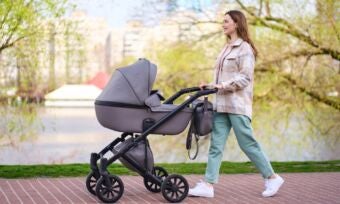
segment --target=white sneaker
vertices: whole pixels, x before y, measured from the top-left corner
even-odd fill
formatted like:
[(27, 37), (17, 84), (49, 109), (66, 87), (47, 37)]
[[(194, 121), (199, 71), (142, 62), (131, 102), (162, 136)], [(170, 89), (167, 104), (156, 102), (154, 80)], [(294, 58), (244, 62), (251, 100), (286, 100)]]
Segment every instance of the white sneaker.
[(188, 195), (191, 196), (197, 196), (202, 197), (213, 198), (214, 196), (214, 191), (213, 186), (208, 184), (205, 182), (201, 180), (199, 183), (197, 183), (195, 187), (191, 189), (189, 189)]
[(273, 179), (265, 179), (265, 191), (262, 192), (262, 196), (265, 197), (270, 197), (275, 195), (284, 182), (283, 178), (278, 175), (277, 176), (277, 177)]

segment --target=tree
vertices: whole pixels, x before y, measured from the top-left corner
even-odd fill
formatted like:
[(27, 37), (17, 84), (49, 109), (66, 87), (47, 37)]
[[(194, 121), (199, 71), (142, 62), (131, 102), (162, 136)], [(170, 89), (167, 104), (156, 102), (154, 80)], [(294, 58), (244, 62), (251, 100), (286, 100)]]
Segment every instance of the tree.
[[(248, 17), (249, 24), (252, 25), (253, 37), (262, 54), (259, 59), (256, 68), (255, 72), (270, 72), (278, 74), (290, 84), (313, 99), (332, 107), (337, 110), (340, 110), (340, 101), (333, 97), (329, 97), (328, 93), (335, 91), (340, 92), (337, 82), (338, 75), (332, 74), (334, 69), (340, 74), (340, 69), (339, 62), (340, 58), (339, 43), (340, 42), (339, 29), (340, 23), (336, 11), (340, 4), (333, 0), (323, 1), (317, 1), (315, 5), (309, 1), (299, 1), (299, 5), (290, 5), (279, 0), (272, 1), (268, 0), (261, 0), (257, 3), (247, 6), (240, 0), (235, 1)], [(326, 79), (326, 83), (317, 88), (311, 86), (312, 82), (310, 76), (306, 76), (302, 81), (298, 79), (296, 75), (311, 68), (310, 63), (313, 59), (313, 66), (319, 62), (324, 62), (319, 68), (324, 71), (329, 78)], [(187, 16), (188, 21), (184, 23), (191, 25), (190, 26), (191, 31), (200, 26), (209, 24), (213, 25), (220, 24), (221, 20), (219, 16), (208, 18), (202, 20), (197, 17)], [(195, 41), (199, 43), (213, 39), (217, 39), (217, 44), (221, 37), (222, 33), (219, 27), (212, 29), (207, 33), (201, 32), (201, 36)], [(290, 70), (300, 70), (299, 73), (288, 72), (285, 64), (293, 61), (294, 62), (305, 61), (296, 65), (301, 67), (291, 67)], [(316, 15), (312, 12), (298, 13), (304, 6), (310, 8), (314, 6), (317, 11)], [(217, 9), (221, 11), (223, 7), (231, 8), (236, 7), (221, 0)], [(272, 14), (272, 9), (277, 10), (285, 11), (286, 17), (278, 17)], [(336, 66), (324, 66), (326, 62)], [(294, 6), (299, 9), (292, 9)], [(279, 49), (281, 52), (274, 52)], [(283, 14), (277, 13), (282, 16)]]
[[(67, 3), (67, 0), (16, 0), (12, 1), (6, 0), (0, 2), (0, 13), (3, 14), (0, 23), (1, 28), (0, 33), (0, 55), (3, 60), (0, 66), (0, 78), (4, 81), (1, 85), (8, 87), (16, 86), (17, 94), (23, 97), (42, 97), (43, 92), (53, 89), (60, 83), (60, 76), (58, 77), (56, 73), (56, 69), (65, 68), (66, 75), (65, 80), (68, 82), (76, 77), (71, 78), (71, 66), (77, 63), (76, 67), (80, 67), (84, 62), (83, 57), (78, 56), (83, 55), (82, 47), (79, 45), (83, 39), (77, 29), (78, 22), (67, 19), (64, 15), (66, 11), (71, 11), (73, 6)], [(65, 56), (65, 67), (61, 64), (59, 58)], [(17, 73), (16, 83), (13, 82), (13, 73)], [(11, 75), (11, 77), (4, 77), (7, 75)], [(48, 85), (44, 85), (45, 81)]]
[[(340, 108), (340, 100), (338, 96), (340, 91), (339, 76), (340, 71), (339, 54), (339, 16), (336, 12), (339, 7), (339, 3), (333, 0), (321, 1), (292, 1), (272, 0), (246, 1), (237, 0), (233, 1), (216, 1), (215, 10), (206, 10), (194, 16), (189, 12), (181, 10), (174, 13), (184, 13), (186, 19), (181, 18), (177, 22), (173, 15), (169, 15), (167, 19), (180, 26), (185, 24), (186, 29), (180, 32), (196, 32), (198, 37), (187, 39), (186, 43), (202, 49), (207, 60), (215, 58), (225, 41), (221, 26), (223, 15), (226, 10), (235, 9), (242, 10), (250, 25), (250, 34), (260, 52), (255, 69), (254, 116), (265, 120), (254, 120), (254, 126), (259, 126), (266, 130), (267, 134), (275, 135), (282, 125), (286, 126), (281, 133), (282, 135), (290, 127), (293, 120), (301, 124), (301, 129), (307, 130), (303, 134), (316, 136), (323, 135), (336, 138), (336, 142), (340, 138), (336, 127), (339, 126)], [(205, 63), (206, 67), (201, 69), (201, 75), (208, 76), (211, 72), (213, 63)], [(192, 63), (188, 59), (187, 64)], [(153, 7), (157, 9), (158, 5)], [(215, 13), (218, 15), (210, 15)]]
[(13, 46), (18, 42), (23, 39), (35, 35), (39, 32), (41, 27), (40, 20), (44, 18), (53, 17), (59, 17), (65, 12), (65, 8), (66, 0), (2, 0), (0, 3), (0, 37), (0, 54), (6, 49)]

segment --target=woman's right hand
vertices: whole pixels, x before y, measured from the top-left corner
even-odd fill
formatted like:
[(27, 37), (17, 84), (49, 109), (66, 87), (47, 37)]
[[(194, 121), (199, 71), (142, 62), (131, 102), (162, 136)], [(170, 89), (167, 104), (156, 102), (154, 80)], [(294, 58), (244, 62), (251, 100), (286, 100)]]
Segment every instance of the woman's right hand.
[(204, 82), (201, 82), (199, 86), (199, 87), (202, 91), (204, 88), (205, 87), (209, 85)]

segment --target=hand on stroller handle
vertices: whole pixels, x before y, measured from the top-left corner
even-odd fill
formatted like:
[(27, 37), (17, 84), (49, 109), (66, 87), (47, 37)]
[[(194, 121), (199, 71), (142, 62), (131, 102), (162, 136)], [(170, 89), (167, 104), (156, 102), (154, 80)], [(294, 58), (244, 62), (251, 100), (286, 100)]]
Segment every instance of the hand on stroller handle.
[(211, 90), (216, 89), (215, 86), (211, 85), (205, 85), (203, 86), (201, 87), (203, 88), (199, 87), (195, 87), (185, 88), (180, 91), (182, 91), (187, 93), (192, 92), (206, 90)]
[(186, 88), (182, 89), (166, 100), (165, 100), (164, 104), (173, 104), (174, 101), (178, 98), (184, 94), (195, 92), (200, 96), (212, 94), (217, 92), (218, 90), (219, 89), (212, 87), (207, 87), (209, 86), (205, 87), (204, 86), (203, 90), (199, 87), (194, 87)]
[(207, 85), (199, 86), (202, 87), (202, 90), (216, 90), (217, 92), (218, 88), (217, 89), (216, 85), (208, 84)]

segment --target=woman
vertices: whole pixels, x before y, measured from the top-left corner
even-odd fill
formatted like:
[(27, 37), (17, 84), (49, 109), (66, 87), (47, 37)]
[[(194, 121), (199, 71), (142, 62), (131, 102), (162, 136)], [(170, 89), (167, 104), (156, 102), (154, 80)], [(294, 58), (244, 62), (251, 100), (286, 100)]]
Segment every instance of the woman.
[[(213, 130), (210, 144), (208, 160), (204, 181), (199, 182), (195, 187), (189, 190), (189, 195), (193, 196), (214, 197), (213, 184), (217, 183), (219, 171), (223, 154), (225, 144), (231, 128), (232, 127), (236, 136), (239, 146), (261, 173), (265, 181), (265, 190), (261, 193), (265, 197), (275, 196), (284, 181), (279, 175), (275, 174), (271, 165), (262, 150), (260, 146), (253, 136), (253, 132), (251, 124), (253, 89), (253, 78), (255, 59), (257, 51), (253, 43), (249, 37), (246, 19), (242, 12), (236, 10), (232, 10), (225, 13), (223, 25), (224, 34), (228, 37), (229, 41), (223, 49), (217, 59), (215, 70), (214, 81), (213, 86), (219, 90), (216, 96), (214, 105), (216, 110), (213, 121)], [(201, 84), (200, 87), (209, 86), (206, 84)]]

